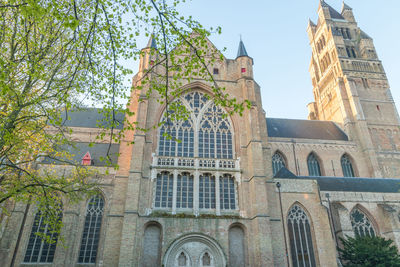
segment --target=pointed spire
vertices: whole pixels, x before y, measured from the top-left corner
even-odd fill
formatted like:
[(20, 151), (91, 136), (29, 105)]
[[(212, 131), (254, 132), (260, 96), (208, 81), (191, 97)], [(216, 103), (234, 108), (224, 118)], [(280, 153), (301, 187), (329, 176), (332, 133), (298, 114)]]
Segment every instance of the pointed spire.
[(157, 49), (156, 40), (155, 42), (154, 34), (151, 34), (150, 38), (146, 47), (146, 48), (150, 48)]
[(309, 18), (308, 26), (311, 27), (316, 27), (316, 24), (310, 19)]
[(343, 1), (343, 3), (341, 12), (342, 14), (344, 10), (351, 10), (353, 9), (349, 6)]
[(240, 41), (238, 49), (237, 58), (240, 57), (244, 56), (248, 57), (248, 55), (243, 42), (241, 38), (240, 37)]
[(323, 0), (320, 0), (320, 6), (324, 8), (327, 8), (332, 19), (343, 19), (344, 21), (344, 17), (337, 11)]

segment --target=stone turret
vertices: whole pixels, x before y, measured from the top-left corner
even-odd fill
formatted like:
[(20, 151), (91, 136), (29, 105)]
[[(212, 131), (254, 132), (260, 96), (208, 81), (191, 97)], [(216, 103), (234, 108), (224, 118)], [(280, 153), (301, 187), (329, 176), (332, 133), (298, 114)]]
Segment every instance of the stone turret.
[(238, 70), (241, 74), (241, 77), (253, 77), (253, 59), (250, 57), (249, 57), (243, 42), (244, 41), (240, 40), (236, 60), (239, 64), (238, 65)]

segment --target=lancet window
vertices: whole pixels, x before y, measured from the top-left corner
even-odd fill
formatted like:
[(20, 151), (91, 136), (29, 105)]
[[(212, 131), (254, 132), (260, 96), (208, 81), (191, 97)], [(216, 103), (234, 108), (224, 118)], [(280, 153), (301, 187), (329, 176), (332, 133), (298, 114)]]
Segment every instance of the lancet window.
[(308, 156), (307, 160), (309, 175), (310, 176), (321, 176), (321, 171), (319, 162), (317, 158), (314, 153), (312, 153)]
[(347, 155), (343, 155), (341, 159), (341, 164), (344, 177), (355, 177), (353, 167), (349, 157)]
[(89, 201), (87, 206), (84, 227), (82, 235), (81, 243), (78, 260), (78, 263), (95, 263), (96, 261), (97, 254), (100, 236), (100, 233), (103, 215), (104, 207), (104, 200), (101, 195), (97, 195), (92, 197)]
[(172, 208), (173, 188), (173, 175), (167, 172), (163, 172), (157, 175), (156, 186), (155, 203), (155, 207), (160, 208)]
[[(51, 226), (46, 223), (46, 219), (44, 215), (39, 211), (35, 216), (25, 255), (24, 260), (25, 263), (52, 263), (54, 259), (54, 256), (57, 244), (58, 234)], [(60, 207), (60, 212), (58, 215), (58, 219), (61, 223), (62, 217), (62, 212)], [(46, 242), (43, 238), (44, 236), (48, 237), (52, 242)]]
[(375, 236), (375, 231), (373, 226), (370, 220), (369, 219), (363, 212), (356, 208), (351, 212), (350, 217), (353, 230), (355, 234), (355, 235), (362, 236), (371, 236), (371, 237)]
[(272, 161), (273, 173), (274, 177), (282, 167), (286, 167), (286, 164), (284, 159), (282, 155), (278, 152), (276, 152), (272, 157)]
[(316, 266), (311, 229), (310, 222), (308, 217), (304, 210), (298, 205), (293, 205), (288, 214), (287, 219), (287, 223), (289, 236), (291, 257), (293, 266), (310, 267)]

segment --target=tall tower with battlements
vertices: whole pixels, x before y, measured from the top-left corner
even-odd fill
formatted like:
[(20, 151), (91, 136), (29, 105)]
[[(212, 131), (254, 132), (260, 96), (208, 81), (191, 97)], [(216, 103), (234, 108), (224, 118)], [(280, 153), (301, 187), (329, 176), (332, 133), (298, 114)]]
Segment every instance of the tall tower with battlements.
[(340, 125), (353, 141), (357, 142), (364, 155), (364, 160), (369, 167), (370, 177), (400, 177), (400, 149), (399, 118), (391, 93), (388, 81), (382, 63), (379, 59), (371, 37), (358, 27), (351, 7), (344, 3), (340, 13), (325, 2), (321, 0), (318, 9), (318, 20), (317, 25), (310, 20), (307, 29), (312, 51), (312, 55), (309, 69), (311, 76), (315, 102), (308, 104), (310, 120), (328, 120), (333, 121)]

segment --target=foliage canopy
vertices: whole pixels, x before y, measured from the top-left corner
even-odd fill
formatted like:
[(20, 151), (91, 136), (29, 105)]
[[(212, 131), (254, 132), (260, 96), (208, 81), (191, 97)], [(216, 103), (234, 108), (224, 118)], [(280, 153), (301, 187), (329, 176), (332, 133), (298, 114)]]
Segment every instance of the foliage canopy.
[(348, 267), (395, 267), (400, 266), (400, 256), (397, 248), (391, 239), (387, 240), (381, 237), (375, 236), (361, 236), (357, 235), (355, 238), (349, 237), (345, 239), (341, 239), (344, 248), (339, 248), (340, 259), (342, 260), (343, 266)]
[[(95, 179), (97, 171), (72, 160), (73, 156), (65, 146), (75, 146), (70, 139), (71, 130), (64, 126), (67, 114), (86, 105), (101, 106), (106, 123), (98, 137), (101, 141), (120, 142), (127, 131), (147, 130), (139, 127), (129, 119), (135, 112), (129, 109), (130, 94), (132, 90), (144, 90), (147, 97), (157, 97), (160, 103), (168, 105), (170, 100), (182, 93), (181, 86), (196, 77), (204, 79), (211, 85), (216, 103), (224, 107), (231, 113), (236, 112), (241, 113), (249, 104), (247, 100), (241, 103), (229, 98), (214, 80), (209, 69), (215, 62), (224, 59), (219, 51), (210, 52), (207, 37), (213, 32), (220, 32), (220, 28), (206, 29), (190, 16), (182, 16), (176, 8), (186, 0), (163, 1), (159, 0), (0, 0), (0, 191), (0, 204), (6, 211), (9, 203), (23, 202), (36, 203), (44, 215), (53, 217), (54, 224), (58, 224), (59, 203), (66, 200), (74, 202), (81, 199), (84, 193), (95, 193), (102, 179)], [(142, 75), (133, 87), (126, 85), (126, 79), (133, 71), (123, 66), (123, 62), (140, 59), (144, 54), (137, 42), (140, 36), (152, 35), (159, 49), (150, 49), (150, 53), (157, 56), (151, 67), (143, 71)], [(61, 169), (59, 165), (45, 166), (41, 163), (44, 158), (57, 159), (65, 168)], [(168, 109), (181, 111), (173, 114), (187, 114), (184, 107), (172, 105)], [(125, 121), (116, 121), (116, 112), (125, 113)], [(124, 123), (124, 129), (118, 132), (114, 129)]]

